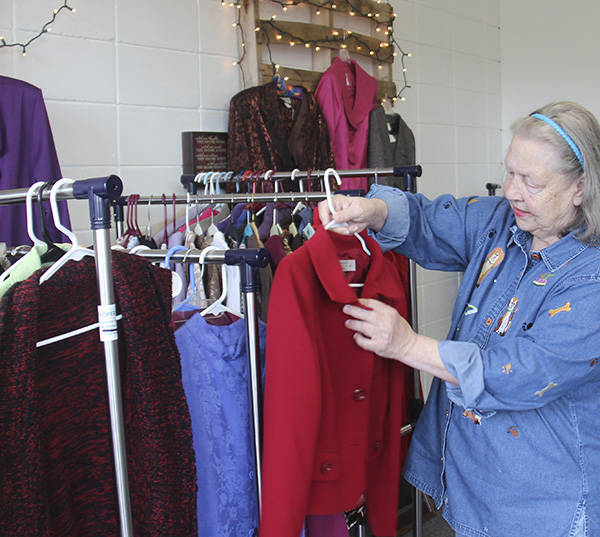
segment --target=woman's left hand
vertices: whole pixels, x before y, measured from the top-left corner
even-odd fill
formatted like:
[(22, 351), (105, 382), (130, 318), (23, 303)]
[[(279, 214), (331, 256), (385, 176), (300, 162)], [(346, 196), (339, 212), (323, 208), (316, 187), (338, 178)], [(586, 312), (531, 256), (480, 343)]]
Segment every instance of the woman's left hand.
[(395, 309), (375, 299), (358, 299), (362, 306), (345, 305), (342, 311), (351, 317), (345, 323), (348, 328), (354, 331), (354, 339), (359, 346), (382, 357), (402, 361), (411, 348), (415, 343), (417, 336), (408, 323)]

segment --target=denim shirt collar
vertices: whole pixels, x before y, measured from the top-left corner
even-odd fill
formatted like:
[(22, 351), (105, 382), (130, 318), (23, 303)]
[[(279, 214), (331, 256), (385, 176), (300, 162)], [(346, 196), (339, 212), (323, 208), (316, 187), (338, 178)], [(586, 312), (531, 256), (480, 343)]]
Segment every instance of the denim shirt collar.
[[(549, 272), (554, 272), (577, 256), (589, 247), (575, 237), (582, 229), (578, 229), (572, 231), (567, 235), (555, 243), (539, 251), (539, 253)], [(528, 253), (531, 245), (532, 235), (528, 232), (522, 230), (515, 225), (510, 228), (511, 235), (507, 243), (507, 247), (514, 243), (521, 248), (525, 253)]]

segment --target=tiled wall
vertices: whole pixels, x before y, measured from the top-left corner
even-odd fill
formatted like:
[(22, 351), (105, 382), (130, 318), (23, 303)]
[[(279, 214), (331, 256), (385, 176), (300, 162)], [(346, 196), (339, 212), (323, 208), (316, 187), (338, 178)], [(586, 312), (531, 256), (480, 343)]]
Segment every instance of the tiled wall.
[[(419, 183), (419, 191), (430, 197), (445, 193), (458, 195), (488, 195), (484, 184), (490, 180), (498, 180), (502, 162), (499, 0), (399, 0), (394, 6), (399, 15), (394, 32), (401, 37), (401, 44), (414, 55), (408, 60), (409, 76), (412, 87), (407, 93), (407, 101), (396, 107), (416, 134), (417, 160), (423, 167), (423, 176)], [(450, 322), (451, 308), (457, 292), (460, 275), (418, 269), (418, 307), (420, 332), (438, 338), (445, 338)]]
[[(226, 130), (229, 99), (241, 89), (238, 70), (231, 65), (237, 57), (237, 44), (232, 25), (235, 9), (221, 6), (220, 0), (178, 0), (174, 3), (155, 0), (70, 0), (78, 13), (60, 13), (51, 33), (32, 44), (25, 58), (15, 50), (0, 49), (0, 72), (32, 83), (43, 88), (64, 177), (82, 178), (115, 172), (124, 179), (126, 192), (160, 193), (182, 192), (178, 181), (181, 173), (180, 132), (186, 130)], [(407, 60), (408, 74), (412, 88), (404, 92), (408, 100), (395, 106), (415, 132), (418, 161), (425, 168), (419, 191), (431, 196), (446, 192), (460, 195), (485, 193), (485, 181), (498, 178), (501, 150), (499, 0), (392, 0), (397, 16), (394, 34), (413, 57)], [(459, 275), (419, 271), (419, 308), (421, 332), (437, 337), (445, 337)], [(44, 23), (59, 0), (0, 0), (0, 33), (9, 40), (29, 38)], [(87, 211), (85, 203), (71, 203), (74, 227), (86, 241)], [(400, 84), (400, 68), (395, 66), (395, 77)]]

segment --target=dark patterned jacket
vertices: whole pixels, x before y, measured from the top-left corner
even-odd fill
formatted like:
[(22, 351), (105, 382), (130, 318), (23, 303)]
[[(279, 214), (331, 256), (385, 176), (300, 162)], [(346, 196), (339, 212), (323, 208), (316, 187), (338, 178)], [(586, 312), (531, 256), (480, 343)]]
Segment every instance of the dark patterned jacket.
[[(87, 258), (79, 262), (69, 262), (43, 285), (39, 284), (40, 271), (9, 290), (0, 303), (0, 508), (0, 533), (3, 537), (120, 536), (108, 407), (104, 351), (96, 330), (36, 349), (36, 342), (96, 322), (98, 298), (93, 258)], [(195, 504), (196, 486), (190, 419), (182, 384), (179, 357), (170, 325), (170, 274), (137, 257), (115, 252), (113, 260), (117, 310), (124, 317), (119, 323), (119, 354), (129, 481), (134, 535), (139, 536), (164, 536), (195, 537), (197, 533)]]
[(274, 169), (278, 170), (307, 169), (324, 169), (334, 165), (327, 127), (318, 105), (312, 94), (305, 91), (301, 99), (291, 98), (289, 108), (278, 95), (276, 85), (271, 82), (265, 85), (249, 88), (240, 92), (231, 99), (230, 106), (227, 158), (228, 169), (236, 171)]

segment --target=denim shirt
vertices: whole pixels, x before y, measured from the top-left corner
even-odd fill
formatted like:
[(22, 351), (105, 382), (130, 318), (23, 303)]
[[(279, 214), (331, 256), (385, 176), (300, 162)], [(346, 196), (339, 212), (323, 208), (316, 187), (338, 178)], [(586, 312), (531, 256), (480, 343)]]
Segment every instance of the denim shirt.
[(388, 187), (374, 186), (367, 196), (384, 199), (390, 212), (383, 228), (375, 236), (384, 250), (393, 249), (429, 269), (464, 272), (447, 340), (438, 343), (443, 365), (459, 380), (460, 387), (435, 379), (412, 439), (404, 478), (433, 498), (452, 527), (462, 535), (484, 537), (564, 537), (573, 535), (600, 536), (600, 250), (578, 241), (575, 231), (539, 252), (530, 250), (532, 235), (518, 228), (508, 201), (495, 197), (457, 199), (446, 195), (430, 201), (420, 195), (411, 195)]

